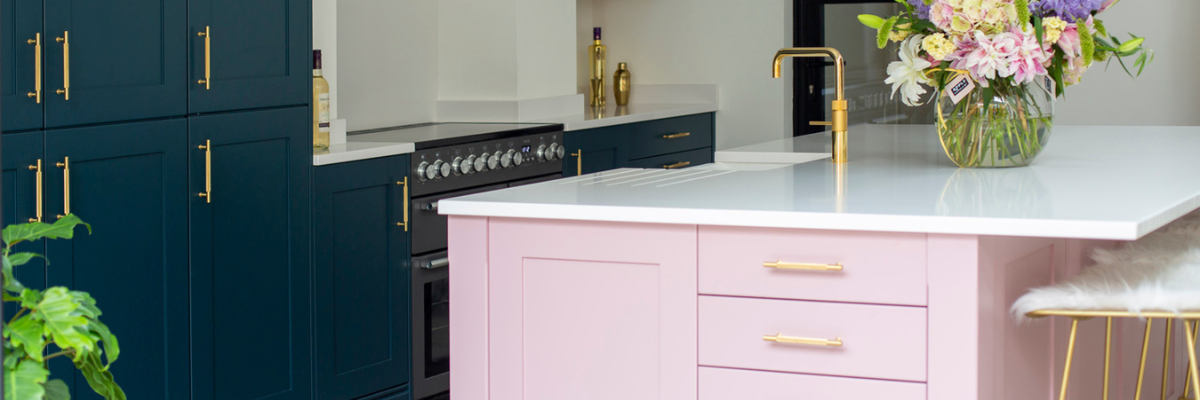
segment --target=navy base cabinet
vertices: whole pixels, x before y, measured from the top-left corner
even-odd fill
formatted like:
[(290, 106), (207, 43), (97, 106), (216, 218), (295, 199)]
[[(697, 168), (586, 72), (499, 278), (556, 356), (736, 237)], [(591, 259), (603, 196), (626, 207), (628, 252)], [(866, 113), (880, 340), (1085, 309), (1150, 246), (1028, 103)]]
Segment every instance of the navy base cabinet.
[(190, 168), (188, 172), (191, 240), (192, 346), (193, 399), (249, 399), (306, 400), (311, 398), (310, 283), (309, 260), (311, 143), (307, 124), (309, 107), (292, 108), (188, 117)]
[(402, 224), (407, 220), (404, 184), (408, 176), (409, 155), (403, 155), (318, 167), (314, 169), (314, 214), (315, 326), (316, 400), (342, 400), (355, 399), (408, 383), (410, 374), (410, 341), (409, 301), (410, 261), (409, 233)]
[(564, 133), (564, 145), (566, 152), (563, 162), (564, 176), (572, 176), (619, 168), (663, 168), (672, 169), (683, 168), (712, 162), (715, 136), (715, 113), (701, 114), (569, 132)]
[[(51, 222), (68, 208), (92, 226), (92, 234), (78, 230), (73, 240), (48, 240), (46, 246), (48, 284), (90, 292), (103, 312), (102, 318), (121, 342), (120, 359), (110, 368), (129, 399), (189, 399), (189, 362), (188, 291), (186, 149), (187, 120), (179, 119), (49, 131), (45, 132), (45, 196), (46, 219)], [(63, 379), (70, 387), (72, 400), (101, 400), (65, 357), (51, 360), (51, 375)]]

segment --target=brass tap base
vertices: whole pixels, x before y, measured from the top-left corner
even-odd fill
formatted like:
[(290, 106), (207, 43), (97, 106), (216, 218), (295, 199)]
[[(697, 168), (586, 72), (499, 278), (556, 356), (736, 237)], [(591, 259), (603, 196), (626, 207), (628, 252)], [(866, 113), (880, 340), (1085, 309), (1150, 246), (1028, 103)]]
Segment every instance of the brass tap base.
[(848, 162), (848, 136), (846, 131), (833, 131), (832, 140), (832, 162), (840, 164)]

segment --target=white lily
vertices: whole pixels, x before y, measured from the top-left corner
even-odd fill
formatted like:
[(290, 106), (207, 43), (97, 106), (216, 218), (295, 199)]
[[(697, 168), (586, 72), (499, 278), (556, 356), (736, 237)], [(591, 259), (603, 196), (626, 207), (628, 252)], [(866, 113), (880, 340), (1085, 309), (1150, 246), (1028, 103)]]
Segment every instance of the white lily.
[(921, 84), (930, 84), (930, 80), (925, 74), (925, 70), (931, 67), (932, 63), (919, 56), (920, 46), (924, 35), (914, 35), (901, 44), (899, 54), (901, 60), (889, 64), (887, 70), (889, 76), (884, 82), (892, 85), (892, 98), (894, 98), (897, 91), (901, 91), (903, 103), (909, 106), (921, 106), (920, 97), (928, 91)]

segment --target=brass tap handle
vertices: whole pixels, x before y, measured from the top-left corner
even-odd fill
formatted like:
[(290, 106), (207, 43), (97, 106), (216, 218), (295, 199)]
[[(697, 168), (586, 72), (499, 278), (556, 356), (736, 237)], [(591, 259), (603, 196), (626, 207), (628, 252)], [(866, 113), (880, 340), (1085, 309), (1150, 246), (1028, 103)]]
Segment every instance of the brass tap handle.
[(66, 216), (71, 214), (70, 205), (70, 170), (69, 157), (65, 157), (64, 162), (56, 163), (56, 166), (63, 169), (64, 193), (64, 214), (57, 215), (58, 220)]
[(204, 31), (198, 32), (198, 36), (204, 38), (205, 54), (204, 69), (205, 67), (204, 79), (198, 80), (198, 84), (204, 85), (206, 90), (210, 90), (211, 74), (211, 40), (210, 27), (206, 26)]
[(832, 126), (834, 122), (828, 121), (810, 121), (809, 125), (814, 126)]
[(205, 198), (206, 203), (211, 203), (211, 188), (212, 180), (211, 176), (212, 166), (212, 162), (211, 155), (212, 151), (211, 140), (206, 140), (205, 145), (198, 146), (199, 149), (205, 151), (205, 192), (199, 193), (199, 197)]
[(406, 233), (409, 229), (409, 217), (410, 211), (409, 194), (408, 177), (404, 177), (403, 181), (397, 181), (396, 184), (403, 187), (403, 209), (402, 222), (398, 222), (396, 226), (403, 226)]
[(577, 159), (577, 176), (583, 175), (582, 174), (582, 158), (583, 156), (582, 149), (579, 149), (576, 153), (572, 153), (569, 155), (576, 157)]
[(27, 93), (28, 97), (35, 98), (36, 104), (41, 104), (42, 100), (42, 40), (41, 33), (35, 33), (35, 39), (29, 39), (27, 43), (35, 46), (35, 91)]
[(36, 190), (35, 197), (35, 205), (36, 207), (35, 212), (36, 218), (29, 218), (29, 222), (43, 222), (43, 160), (38, 159), (35, 165), (29, 165), (29, 169), (35, 171), (36, 176), (35, 181), (36, 181), (35, 190)]
[(779, 332), (775, 335), (766, 335), (762, 336), (762, 340), (779, 343), (788, 344), (793, 344), (817, 346), (838, 347), (844, 346), (841, 337), (830, 340), (829, 339), (813, 338), (785, 336)]
[(61, 37), (56, 37), (56, 42), (63, 44), (63, 88), (56, 90), (56, 93), (64, 95), (64, 100), (69, 100), (70, 78), (70, 58), (69, 35), (69, 31), (64, 31), (64, 35)]

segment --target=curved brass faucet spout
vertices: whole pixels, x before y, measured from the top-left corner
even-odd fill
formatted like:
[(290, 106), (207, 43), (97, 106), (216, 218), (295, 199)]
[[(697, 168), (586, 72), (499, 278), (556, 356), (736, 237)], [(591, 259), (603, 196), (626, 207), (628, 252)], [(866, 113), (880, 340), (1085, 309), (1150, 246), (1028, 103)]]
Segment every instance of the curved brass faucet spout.
[(848, 103), (845, 98), (844, 91), (844, 59), (837, 49), (826, 47), (816, 47), (812, 48), (785, 48), (778, 51), (775, 55), (773, 63), (773, 77), (778, 79), (781, 75), (781, 68), (783, 59), (789, 57), (827, 57), (833, 59), (836, 67), (836, 96), (832, 104), (832, 121), (811, 121), (809, 124), (831, 126), (833, 131), (833, 144), (832, 159), (834, 163), (843, 163), (847, 162)]

